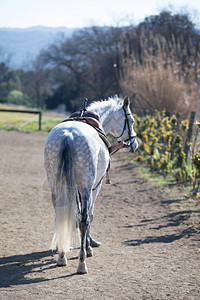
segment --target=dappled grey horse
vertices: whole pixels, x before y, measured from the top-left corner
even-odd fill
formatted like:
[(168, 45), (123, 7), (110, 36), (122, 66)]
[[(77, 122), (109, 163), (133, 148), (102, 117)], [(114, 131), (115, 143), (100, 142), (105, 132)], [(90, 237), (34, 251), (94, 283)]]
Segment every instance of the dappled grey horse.
[[(54, 127), (48, 135), (45, 145), (45, 167), (49, 184), (51, 189), (52, 199), (55, 211), (55, 231), (52, 244), (58, 251), (57, 265), (66, 265), (67, 262), (66, 253), (70, 249), (75, 229), (79, 226), (81, 237), (81, 245), (77, 270), (78, 273), (87, 273), (86, 256), (92, 256), (93, 251), (92, 248), (96, 243), (90, 235), (90, 225), (93, 219), (93, 211), (96, 198), (100, 190), (103, 178), (109, 166), (109, 156), (108, 145), (96, 129), (87, 123), (71, 119), (61, 123)], [(121, 99), (116, 96), (107, 100), (94, 102), (87, 109), (93, 112), (100, 116), (100, 132), (106, 135), (110, 132), (115, 137), (119, 140), (126, 142), (126, 151), (135, 151), (138, 146), (135, 133), (133, 129), (134, 119), (130, 110), (128, 97)]]

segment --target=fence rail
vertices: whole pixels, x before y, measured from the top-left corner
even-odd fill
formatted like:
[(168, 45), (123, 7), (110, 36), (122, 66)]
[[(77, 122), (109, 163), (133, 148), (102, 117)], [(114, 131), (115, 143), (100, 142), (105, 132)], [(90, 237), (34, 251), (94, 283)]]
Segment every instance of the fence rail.
[(0, 112), (6, 112), (21, 113), (36, 114), (40, 115), (39, 116), (39, 121), (38, 128), (40, 132), (41, 129), (41, 124), (42, 116), (42, 112), (40, 111), (27, 110), (23, 110), (7, 109), (0, 109)]

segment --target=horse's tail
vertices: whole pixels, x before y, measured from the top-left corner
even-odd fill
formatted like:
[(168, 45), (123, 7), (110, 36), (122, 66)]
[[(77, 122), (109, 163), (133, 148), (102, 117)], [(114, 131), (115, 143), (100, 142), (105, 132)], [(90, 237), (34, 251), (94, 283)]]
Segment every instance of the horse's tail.
[(55, 249), (57, 248), (59, 252), (65, 252), (69, 251), (72, 242), (73, 236), (74, 231), (76, 226), (76, 200), (78, 196), (78, 191), (75, 183), (74, 174), (74, 162), (75, 150), (74, 143), (72, 135), (68, 134), (61, 143), (60, 148), (58, 159), (58, 165), (56, 177), (55, 190), (55, 196), (56, 200), (55, 205), (55, 231), (54, 236), (52, 242), (52, 248)]

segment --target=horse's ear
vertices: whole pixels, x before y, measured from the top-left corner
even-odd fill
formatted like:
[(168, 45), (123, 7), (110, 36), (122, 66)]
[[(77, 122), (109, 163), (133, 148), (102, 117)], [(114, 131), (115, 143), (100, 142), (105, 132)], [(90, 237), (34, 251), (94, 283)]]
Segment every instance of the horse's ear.
[(114, 100), (118, 100), (118, 95), (116, 93), (113, 97)]
[(130, 104), (130, 101), (128, 96), (126, 96), (123, 100), (123, 105), (126, 109)]

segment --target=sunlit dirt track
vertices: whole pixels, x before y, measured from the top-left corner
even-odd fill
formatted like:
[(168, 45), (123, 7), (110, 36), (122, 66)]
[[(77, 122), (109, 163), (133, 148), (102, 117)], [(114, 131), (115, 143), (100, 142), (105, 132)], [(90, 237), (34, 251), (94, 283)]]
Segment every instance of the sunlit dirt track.
[(0, 170), (0, 220), (1, 224), (0, 247), (0, 299), (29, 299), (139, 299), (187, 299), (200, 299), (200, 218), (189, 208), (177, 209), (180, 199), (178, 195), (154, 187), (139, 175), (123, 158), (121, 153), (112, 156), (110, 173), (112, 184), (107, 186), (104, 182), (95, 207), (94, 221), (92, 225), (92, 234), (94, 238), (102, 242), (102, 246), (94, 249), (94, 256), (87, 259), (88, 275), (76, 275), (77, 259), (79, 249), (73, 249), (68, 255), (68, 263), (66, 267), (56, 267), (56, 261), (57, 255), (49, 250), (52, 236), (53, 210), (49, 197), (43, 164), (43, 151), (46, 135), (6, 132), (0, 132), (0, 155), (1, 159)]

